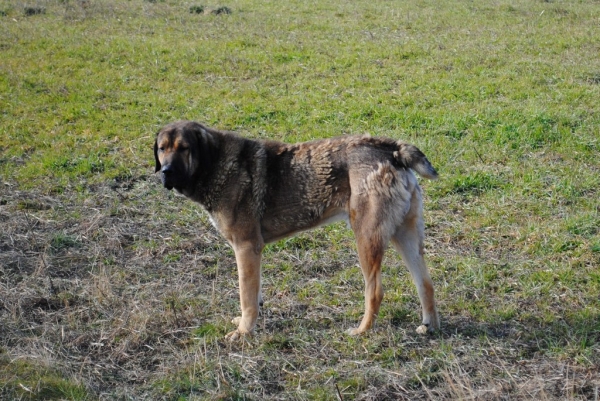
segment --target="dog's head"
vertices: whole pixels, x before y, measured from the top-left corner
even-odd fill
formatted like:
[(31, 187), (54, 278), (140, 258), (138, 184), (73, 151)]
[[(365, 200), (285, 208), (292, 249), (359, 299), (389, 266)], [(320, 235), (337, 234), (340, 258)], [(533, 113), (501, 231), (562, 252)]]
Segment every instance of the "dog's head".
[(179, 121), (167, 125), (158, 132), (154, 146), (154, 151), (156, 166), (155, 172), (160, 172), (163, 185), (169, 190), (174, 189), (181, 192), (197, 183), (198, 177), (211, 163), (211, 153), (210, 149), (213, 139), (205, 127), (197, 123), (189, 121)]

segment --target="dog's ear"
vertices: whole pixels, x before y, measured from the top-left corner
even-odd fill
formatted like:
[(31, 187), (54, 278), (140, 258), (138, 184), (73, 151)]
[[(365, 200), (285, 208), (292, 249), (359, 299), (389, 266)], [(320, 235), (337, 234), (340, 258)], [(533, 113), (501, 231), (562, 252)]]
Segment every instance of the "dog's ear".
[(211, 133), (211, 129), (197, 122), (192, 122), (192, 128), (195, 133), (200, 146), (207, 146), (211, 148), (215, 145), (215, 141)]
[(161, 170), (161, 164), (158, 157), (158, 145), (156, 140), (155, 139), (154, 147), (155, 165), (155, 173)]
[(197, 144), (195, 148), (195, 157), (198, 163), (198, 167), (202, 173), (205, 173), (211, 169), (215, 158), (216, 151), (216, 141), (209, 129), (198, 123), (194, 123), (194, 131), (196, 135)]

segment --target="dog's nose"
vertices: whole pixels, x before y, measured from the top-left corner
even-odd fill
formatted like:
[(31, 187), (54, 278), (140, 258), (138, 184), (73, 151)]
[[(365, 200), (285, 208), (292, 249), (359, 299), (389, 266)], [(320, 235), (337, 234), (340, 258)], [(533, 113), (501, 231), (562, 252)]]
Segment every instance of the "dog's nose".
[(174, 170), (173, 169), (171, 165), (166, 165), (162, 167), (161, 172), (163, 174), (166, 176), (167, 176), (173, 173)]

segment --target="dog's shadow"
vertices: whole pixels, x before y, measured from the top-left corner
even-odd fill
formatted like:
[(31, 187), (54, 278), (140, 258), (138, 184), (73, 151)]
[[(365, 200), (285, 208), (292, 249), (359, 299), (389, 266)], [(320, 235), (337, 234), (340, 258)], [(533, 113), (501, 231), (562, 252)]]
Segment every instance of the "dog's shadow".
[(557, 316), (551, 321), (545, 321), (540, 317), (530, 317), (522, 319), (515, 319), (499, 322), (486, 322), (463, 316), (446, 316), (441, 329), (437, 336), (443, 340), (460, 339), (484, 342), (502, 343), (514, 346), (522, 357), (530, 357), (540, 352), (567, 347), (576, 352), (581, 352), (590, 347), (596, 346), (600, 341), (600, 312), (596, 311), (590, 313), (590, 309), (579, 309), (571, 312), (569, 316)]

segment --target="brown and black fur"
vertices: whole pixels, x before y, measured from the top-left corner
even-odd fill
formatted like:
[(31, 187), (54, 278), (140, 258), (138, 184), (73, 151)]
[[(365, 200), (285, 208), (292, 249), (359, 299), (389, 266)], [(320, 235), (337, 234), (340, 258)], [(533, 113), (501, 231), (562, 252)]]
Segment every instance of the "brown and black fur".
[(365, 282), (365, 313), (359, 326), (348, 331), (351, 335), (361, 334), (370, 328), (379, 310), (383, 295), (380, 266), (389, 241), (401, 255), (410, 270), (418, 292), (423, 310), (423, 323), (417, 330), (420, 334), (439, 328), (432, 281), (423, 257), (424, 230), (421, 191), (416, 178), (410, 169), (427, 178), (436, 178), (437, 174), (423, 153), (414, 146), (397, 140), (364, 136), (347, 136), (295, 144), (247, 139), (230, 132), (219, 131), (195, 122), (179, 121), (167, 125), (158, 133), (155, 144), (156, 172), (160, 172), (163, 184), (168, 189), (174, 189), (204, 206), (215, 226), (234, 248), (238, 270), (242, 316), (233, 320), (239, 327), (227, 335), (231, 340), (252, 332), (255, 326), (260, 302), (261, 253), (265, 244), (323, 224), (346, 219), (355, 234), (360, 262)]

